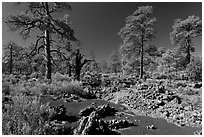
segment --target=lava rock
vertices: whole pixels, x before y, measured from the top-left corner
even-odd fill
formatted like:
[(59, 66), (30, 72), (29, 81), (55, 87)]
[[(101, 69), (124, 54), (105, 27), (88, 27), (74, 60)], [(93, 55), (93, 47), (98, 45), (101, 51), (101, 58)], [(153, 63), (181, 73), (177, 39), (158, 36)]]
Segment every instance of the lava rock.
[(141, 84), (140, 90), (144, 90), (148, 89), (148, 85), (144, 84), (142, 86)]
[(50, 121), (55, 121), (53, 120), (61, 121), (65, 121), (63, 120), (67, 121), (68, 116), (67, 118), (66, 113), (67, 112), (65, 106), (64, 105), (60, 105), (59, 107), (54, 108), (54, 112), (50, 117)]
[(74, 135), (118, 135), (119, 133), (110, 129), (104, 121), (99, 119), (99, 117), (96, 111), (93, 111), (89, 116), (83, 117), (81, 118), (79, 122), (79, 126), (74, 130)]
[(202, 130), (194, 132), (194, 135), (202, 135)]
[(117, 110), (114, 110), (116, 109), (112, 107), (111, 108), (109, 104), (104, 104), (106, 105), (99, 106), (97, 111), (100, 117), (110, 116), (114, 116), (116, 114)]
[(126, 128), (134, 125), (134, 123), (128, 120), (122, 120), (112, 119), (114, 120), (106, 121), (106, 123), (107, 123), (109, 128), (113, 129)]
[(149, 125), (151, 126), (146, 126), (147, 130), (148, 129), (156, 130), (157, 129), (155, 125)]
[(86, 108), (80, 111), (79, 114), (81, 116), (86, 116), (90, 115), (93, 111), (97, 111), (96, 112), (99, 116), (100, 118), (108, 116), (114, 116), (116, 114), (117, 110), (114, 110), (116, 109), (112, 107), (111, 108), (109, 104), (105, 104), (101, 106), (96, 106), (94, 103), (94, 106), (92, 102), (92, 106)]
[(163, 116), (168, 117), (170, 116), (170, 113), (167, 111), (166, 110), (163, 114)]
[(71, 135), (73, 134), (73, 130), (75, 130), (71, 127), (68, 127), (64, 126), (68, 123), (65, 121), (59, 121), (56, 120), (52, 121), (46, 121), (45, 125), (44, 126), (44, 134), (49, 135)]
[(91, 107), (88, 107), (84, 109), (82, 109), (79, 113), (80, 116), (88, 116), (94, 111), (96, 111), (96, 108), (93, 106), (89, 106)]
[(202, 83), (196, 83), (194, 86), (194, 88), (201, 88), (202, 87)]
[(157, 100), (156, 104), (159, 106), (164, 106), (165, 105), (164, 101), (160, 100)]

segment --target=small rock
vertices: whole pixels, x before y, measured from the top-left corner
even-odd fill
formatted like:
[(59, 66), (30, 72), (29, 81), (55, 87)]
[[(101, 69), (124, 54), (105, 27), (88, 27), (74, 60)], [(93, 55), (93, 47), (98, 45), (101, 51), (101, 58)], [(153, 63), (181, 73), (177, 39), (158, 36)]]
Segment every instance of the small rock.
[(196, 83), (194, 86), (194, 88), (201, 88), (202, 87), (202, 83)]
[(151, 126), (146, 126), (147, 129), (153, 129), (153, 130), (157, 129), (155, 125), (149, 125)]
[(190, 106), (186, 106), (185, 105), (184, 110), (188, 110), (186, 111), (191, 110), (192, 110), (192, 107)]
[(162, 116), (169, 117), (169, 115), (170, 115), (168, 111), (166, 111), (162, 114), (164, 115)]
[(178, 116), (182, 118), (184, 117), (184, 113), (182, 113)]

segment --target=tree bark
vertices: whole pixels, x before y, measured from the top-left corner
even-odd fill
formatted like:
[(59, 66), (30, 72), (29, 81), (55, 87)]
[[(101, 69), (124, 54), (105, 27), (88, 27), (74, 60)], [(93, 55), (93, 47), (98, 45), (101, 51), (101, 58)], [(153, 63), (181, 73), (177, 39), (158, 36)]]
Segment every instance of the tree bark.
[(141, 42), (141, 54), (140, 67), (140, 77), (142, 80), (143, 76), (143, 37), (142, 35)]
[(80, 52), (78, 48), (76, 52), (75, 67), (75, 76), (76, 80), (80, 81), (80, 76), (82, 67), (88, 62), (90, 61), (94, 61), (92, 60), (88, 60), (86, 59), (82, 62), (83, 57)]
[(79, 51), (79, 49), (77, 49), (75, 63), (75, 77), (79, 82), (80, 80), (80, 73), (81, 59), (81, 55)]
[(10, 46), (10, 60), (9, 65), (10, 63), (9, 73), (12, 74), (13, 62), (13, 53), (12, 55), (13, 46), (14, 45), (10, 44), (11, 48)]
[(47, 60), (46, 65), (47, 69), (46, 74), (47, 79), (51, 79), (51, 71), (52, 73), (51, 66), (51, 62), (50, 47), (50, 43), (49, 32), (47, 29), (45, 32), (45, 38), (46, 36), (45, 42), (46, 40), (45, 46), (46, 58), (46, 62)]
[(68, 68), (67, 69), (67, 73), (69, 76), (70, 78), (72, 76), (71, 69), (72, 71), (72, 67), (70, 63), (67, 63)]
[(190, 49), (191, 45), (190, 47), (190, 40), (191, 39), (187, 38), (187, 57), (186, 55), (187, 64), (189, 64), (191, 59), (191, 56), (190, 51), (191, 53)]
[[(47, 63), (46, 62), (47, 71), (46, 75), (47, 79), (51, 79), (51, 75), (52, 71), (51, 66), (51, 61), (50, 46), (50, 41), (49, 30), (45, 30), (45, 51), (46, 55)], [(46, 8), (47, 16), (49, 15), (49, 7), (47, 1), (45, 4)], [(48, 25), (49, 27), (49, 24)]]

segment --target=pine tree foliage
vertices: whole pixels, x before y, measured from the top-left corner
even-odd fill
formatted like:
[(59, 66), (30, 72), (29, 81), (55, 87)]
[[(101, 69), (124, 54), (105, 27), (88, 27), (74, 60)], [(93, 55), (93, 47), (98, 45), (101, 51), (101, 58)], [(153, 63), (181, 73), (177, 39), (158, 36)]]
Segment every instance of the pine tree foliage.
[(111, 70), (113, 73), (117, 73), (120, 72), (121, 68), (121, 63), (118, 55), (116, 51), (113, 51), (113, 52), (110, 57), (110, 61), (109, 66)]
[(9, 69), (9, 73), (12, 74), (14, 69), (16, 70), (16, 67), (21, 63), (19, 62), (22, 58), (23, 53), (22, 55), (22, 53), (24, 49), (24, 48), (16, 44), (15, 42), (11, 41), (10, 42), (4, 45), (3, 46), (4, 55), (3, 53), (3, 59), (2, 61), (5, 66), (2, 66), (5, 68), (5, 72), (6, 70), (8, 71)]
[(155, 39), (155, 32), (153, 28), (154, 24), (155, 24), (156, 18), (152, 16), (153, 8), (152, 6), (141, 6), (131, 15), (126, 18), (125, 25), (120, 31), (118, 34), (121, 36), (122, 40), (122, 45), (121, 45), (119, 50), (122, 56), (122, 61), (125, 62), (129, 62), (130, 60), (132, 61), (140, 56), (140, 78), (144, 77), (143, 76), (143, 62), (144, 46), (149, 42), (153, 40), (154, 37)]
[(61, 40), (75, 41), (77, 40), (74, 36), (74, 32), (70, 25), (71, 25), (69, 15), (65, 14), (63, 18), (57, 18), (56, 14), (58, 14), (63, 11), (67, 10), (71, 10), (71, 6), (67, 3), (63, 2), (56, 2), (52, 3), (46, 2), (28, 2), (27, 4), (26, 2), (27, 9), (25, 13), (21, 13), (16, 15), (10, 13), (4, 21), (7, 24), (11, 31), (19, 31), (21, 36), (25, 39), (29, 38), (31, 33), (34, 31), (41, 32), (41, 34), (36, 36), (38, 37), (37, 38), (35, 44), (33, 44), (33, 49), (30, 54), (31, 55), (36, 54), (42, 49), (44, 50), (45, 60), (46, 60), (47, 74), (47, 78), (51, 80), (51, 75), (52, 69), (51, 71), (52, 58), (51, 53), (56, 52), (61, 55), (62, 53), (57, 50), (53, 49), (53, 45), (55, 45), (56, 39), (56, 38)]
[(178, 45), (181, 51), (187, 54), (186, 56), (187, 62), (188, 63), (190, 63), (190, 60), (191, 52), (195, 52), (193, 51), (195, 50), (192, 44), (192, 39), (194, 38), (202, 35), (202, 22), (198, 16), (192, 15), (193, 16), (189, 16), (186, 20), (178, 19), (174, 21), (174, 25), (172, 26), (173, 30), (170, 34), (170, 40), (173, 45)]

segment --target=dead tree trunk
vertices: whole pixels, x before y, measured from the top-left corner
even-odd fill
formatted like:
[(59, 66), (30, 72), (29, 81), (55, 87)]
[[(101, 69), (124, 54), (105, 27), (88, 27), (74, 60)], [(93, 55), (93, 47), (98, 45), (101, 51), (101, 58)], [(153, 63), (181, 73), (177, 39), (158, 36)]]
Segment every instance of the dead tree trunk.
[(80, 52), (78, 48), (76, 52), (75, 65), (75, 76), (76, 80), (80, 81), (80, 76), (82, 67), (88, 62), (90, 61), (94, 61), (92, 60), (88, 60), (86, 59), (82, 62), (83, 57)]

